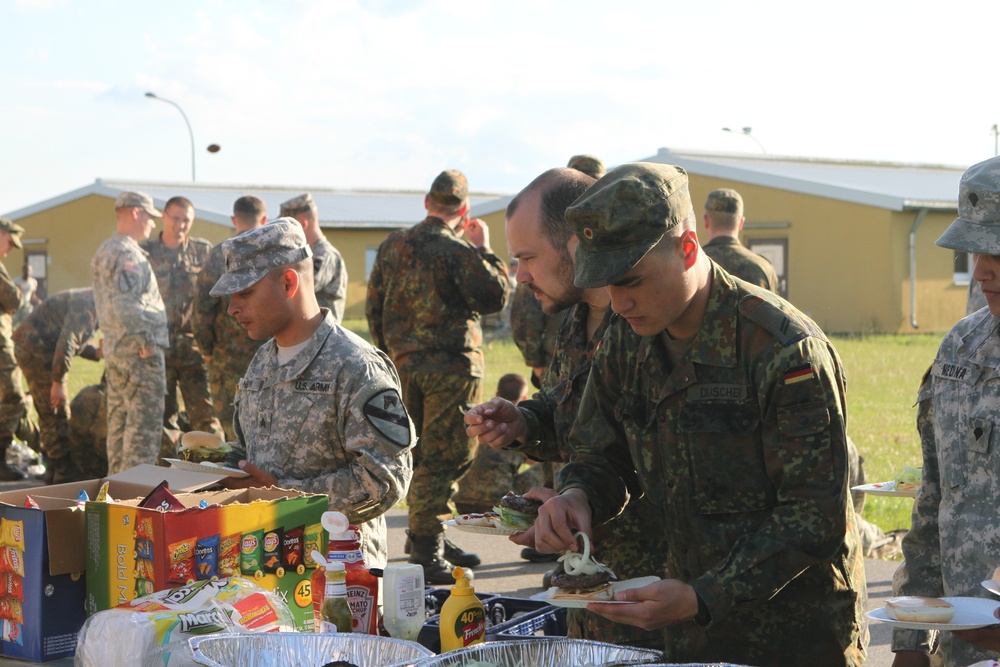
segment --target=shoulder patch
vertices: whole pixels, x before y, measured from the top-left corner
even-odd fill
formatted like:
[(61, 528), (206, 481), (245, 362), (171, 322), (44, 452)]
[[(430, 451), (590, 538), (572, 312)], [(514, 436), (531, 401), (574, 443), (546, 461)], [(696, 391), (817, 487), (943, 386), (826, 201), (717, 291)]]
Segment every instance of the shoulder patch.
[(748, 295), (740, 300), (739, 308), (743, 315), (776, 337), (783, 346), (787, 346), (813, 334), (799, 322), (793, 320), (783, 311), (773, 304), (756, 295)]
[(410, 438), (410, 420), (398, 392), (394, 389), (386, 389), (376, 394), (367, 401), (362, 410), (366, 418), (373, 427), (381, 434), (400, 447), (409, 447), (411, 443)]

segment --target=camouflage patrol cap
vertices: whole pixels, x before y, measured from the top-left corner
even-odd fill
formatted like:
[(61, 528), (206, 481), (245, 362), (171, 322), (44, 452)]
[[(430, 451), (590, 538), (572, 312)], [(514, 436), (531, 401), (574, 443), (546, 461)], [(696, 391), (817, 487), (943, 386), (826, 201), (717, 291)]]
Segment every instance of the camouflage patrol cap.
[(162, 217), (162, 213), (155, 208), (153, 200), (148, 194), (136, 191), (129, 191), (120, 193), (115, 202), (115, 209), (130, 207), (137, 207), (143, 209), (151, 216), (159, 218)]
[(617, 167), (596, 182), (566, 210), (566, 220), (574, 230), (579, 241), (575, 257), (575, 284), (582, 288), (602, 287), (616, 282), (629, 272), (665, 234), (692, 213), (687, 174), (681, 167), (652, 163), (632, 163)]
[(292, 217), (298, 214), (312, 210), (316, 210), (316, 205), (310, 193), (304, 193), (280, 204), (279, 217)]
[(715, 190), (709, 193), (705, 203), (705, 211), (714, 211), (741, 216), (743, 211), (743, 201), (741, 196), (737, 191), (727, 188)]
[(0, 218), (0, 229), (9, 232), (13, 246), (19, 249), (23, 247), (20, 236), (25, 232), (24, 228), (10, 220), (5, 218)]
[(567, 164), (567, 168), (575, 169), (593, 177), (593, 178), (598, 179), (605, 175), (606, 171), (603, 162), (595, 156), (586, 154), (572, 156)]
[(278, 218), (272, 222), (242, 233), (226, 241), (222, 244), (226, 270), (209, 292), (216, 297), (232, 294), (246, 289), (260, 281), (272, 269), (296, 263), (312, 256), (312, 252), (306, 240), (302, 226), (292, 218)]
[(457, 170), (445, 170), (438, 175), (433, 182), (428, 193), (428, 197), (437, 203), (449, 206), (459, 205), (468, 199), (469, 192), (467, 179), (463, 173)]
[(958, 216), (935, 243), (941, 247), (956, 250), (989, 255), (1000, 255), (1000, 157), (995, 157), (972, 166), (963, 175), (960, 182), (958, 205)]

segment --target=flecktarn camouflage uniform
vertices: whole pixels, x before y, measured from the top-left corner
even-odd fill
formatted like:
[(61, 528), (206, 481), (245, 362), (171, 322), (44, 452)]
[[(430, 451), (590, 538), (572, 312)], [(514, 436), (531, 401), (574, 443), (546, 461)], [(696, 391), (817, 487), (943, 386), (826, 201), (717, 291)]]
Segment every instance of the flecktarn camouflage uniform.
[(726, 236), (719, 236), (706, 243), (703, 247), (704, 252), (730, 274), (750, 283), (777, 293), (779, 288), (779, 281), (775, 270), (770, 261), (745, 247), (737, 238)]

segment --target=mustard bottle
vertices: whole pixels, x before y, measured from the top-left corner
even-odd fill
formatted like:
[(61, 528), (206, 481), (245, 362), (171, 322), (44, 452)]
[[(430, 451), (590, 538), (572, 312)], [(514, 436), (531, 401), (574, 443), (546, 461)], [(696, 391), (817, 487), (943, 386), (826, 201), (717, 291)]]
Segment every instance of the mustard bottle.
[(439, 628), (442, 652), (453, 650), (485, 641), (486, 615), (484, 606), (476, 595), (462, 567), (454, 567), (453, 574), (456, 582), (442, 608), (439, 621)]

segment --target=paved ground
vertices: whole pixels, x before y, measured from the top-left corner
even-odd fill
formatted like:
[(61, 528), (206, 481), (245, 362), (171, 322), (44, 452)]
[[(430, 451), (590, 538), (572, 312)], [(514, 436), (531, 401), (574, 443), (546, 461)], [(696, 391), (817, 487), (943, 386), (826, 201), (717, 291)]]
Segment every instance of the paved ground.
[[(477, 591), (501, 594), (510, 597), (527, 597), (541, 591), (541, 577), (550, 564), (533, 564), (519, 558), (520, 548), (502, 537), (466, 533), (451, 529), (448, 536), (459, 546), (478, 553), (485, 563), (476, 569), (473, 584)], [(883, 600), (891, 594), (891, 577), (898, 563), (878, 560), (866, 560), (866, 566), (870, 609), (883, 606)], [(865, 667), (890, 667), (893, 655), (889, 649), (890, 636), (888, 625), (872, 622), (869, 656)], [(405, 540), (406, 512), (401, 510), (392, 510), (387, 517), (390, 534), (390, 562), (406, 562), (402, 549)], [(74, 662), (68, 658), (45, 663), (54, 667), (70, 667)], [(26, 483), (0, 483), (0, 491), (25, 487)], [(0, 667), (22, 665), (26, 663), (0, 657)]]

